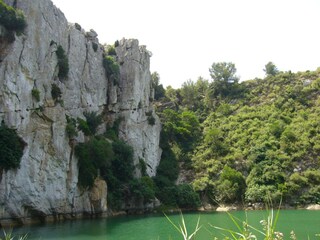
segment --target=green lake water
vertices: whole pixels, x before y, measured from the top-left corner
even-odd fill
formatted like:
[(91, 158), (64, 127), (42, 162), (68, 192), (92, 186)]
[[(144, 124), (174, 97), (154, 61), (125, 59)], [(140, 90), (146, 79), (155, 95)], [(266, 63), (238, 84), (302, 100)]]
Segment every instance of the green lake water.
[[(124, 216), (102, 219), (68, 221), (60, 223), (25, 227), (15, 229), (15, 233), (29, 233), (28, 240), (35, 239), (41, 239), (45, 240), (50, 239), (81, 240), (168, 240), (170, 239), (175, 240), (182, 239), (173, 227), (163, 215)], [(289, 239), (291, 230), (295, 231), (297, 238), (303, 240), (308, 239), (320, 239), (320, 237), (316, 237), (315, 234), (320, 233), (320, 211), (296, 210), (281, 210), (278, 222), (276, 229), (285, 234), (285, 239)], [(202, 240), (213, 239), (215, 236), (222, 240), (221, 232), (214, 229), (211, 225), (227, 228), (234, 228), (234, 225), (226, 213), (209, 212), (211, 213), (185, 213), (183, 214), (187, 227), (192, 231), (196, 225), (198, 219), (200, 216), (200, 224), (202, 227), (195, 239)], [(247, 219), (248, 223), (261, 230), (262, 228), (259, 220), (266, 219), (268, 215), (267, 211), (237, 211), (231, 212), (233, 216), (243, 220)], [(168, 215), (172, 221), (176, 223), (182, 222), (179, 214)], [(258, 240), (264, 238), (257, 233)]]

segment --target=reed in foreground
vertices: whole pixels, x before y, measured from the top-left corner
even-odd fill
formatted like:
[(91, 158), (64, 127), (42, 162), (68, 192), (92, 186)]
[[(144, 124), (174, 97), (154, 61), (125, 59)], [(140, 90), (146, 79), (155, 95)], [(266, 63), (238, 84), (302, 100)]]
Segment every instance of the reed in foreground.
[(199, 226), (200, 221), (200, 217), (199, 217), (195, 228), (193, 232), (189, 234), (185, 223), (183, 215), (181, 213), (181, 224), (177, 225), (165, 214), (164, 214), (167, 219), (178, 232), (182, 235), (184, 240), (192, 240), (200, 229), (201, 229), (201, 226)]
[(22, 236), (14, 236), (12, 233), (12, 231), (6, 232), (4, 229), (3, 231), (3, 238), (0, 237), (0, 240), (27, 240), (27, 234)]
[[(228, 215), (233, 224), (233, 229), (213, 225), (209, 223), (209, 228), (204, 227), (211, 235), (213, 240), (282, 240), (286, 239), (297, 240), (297, 238), (294, 232), (295, 231), (291, 231), (290, 236), (284, 236), (284, 234), (276, 229), (277, 222), (279, 217), (280, 209), (276, 212), (272, 209), (268, 211), (268, 216), (264, 219), (260, 221), (260, 227), (255, 227), (249, 224), (247, 220), (244, 221), (227, 212)], [(195, 240), (197, 234), (202, 227), (199, 223), (200, 223), (200, 217), (199, 217), (194, 231), (188, 233), (185, 221), (183, 216), (181, 213), (181, 223), (176, 224), (166, 215), (165, 215), (167, 219), (174, 228), (180, 233), (184, 240)], [(313, 236), (320, 240), (320, 234), (316, 234), (317, 235)]]

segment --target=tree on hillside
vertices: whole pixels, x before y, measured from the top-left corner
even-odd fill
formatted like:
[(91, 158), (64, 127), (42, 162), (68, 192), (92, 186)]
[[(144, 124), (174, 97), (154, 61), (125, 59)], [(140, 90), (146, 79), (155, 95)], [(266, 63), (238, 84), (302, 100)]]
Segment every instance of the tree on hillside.
[(228, 96), (234, 92), (233, 89), (238, 83), (239, 79), (236, 75), (236, 71), (237, 71), (234, 63), (228, 62), (219, 62), (217, 63), (213, 63), (210, 69), (209, 68), (210, 75), (213, 80), (210, 87), (210, 97), (217, 97), (219, 96), (224, 97)]
[(264, 72), (265, 72), (267, 76), (275, 76), (278, 72), (279, 74), (279, 71), (273, 62), (269, 61), (271, 62), (268, 62), (265, 66)]
[(237, 76), (235, 75), (237, 70), (234, 63), (228, 62), (219, 62), (217, 63), (213, 63), (210, 69), (209, 70), (211, 78), (212, 76), (213, 81), (219, 82), (223, 82), (230, 83), (236, 82), (239, 80)]
[(153, 72), (151, 75), (152, 87), (154, 90), (154, 99), (157, 100), (161, 99), (161, 98), (165, 97), (165, 90), (162, 84), (160, 84), (160, 76), (157, 72)]
[(200, 111), (204, 110), (205, 106), (204, 101), (209, 84), (207, 80), (206, 80), (201, 77), (200, 76), (196, 82), (189, 80), (183, 83), (181, 88), (180, 90), (181, 100), (182, 106), (187, 108), (189, 110), (196, 111)]

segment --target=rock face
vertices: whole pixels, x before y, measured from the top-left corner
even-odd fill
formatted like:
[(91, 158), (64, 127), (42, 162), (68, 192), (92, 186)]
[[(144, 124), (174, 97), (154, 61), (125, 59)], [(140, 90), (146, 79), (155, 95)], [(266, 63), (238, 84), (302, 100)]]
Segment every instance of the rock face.
[[(16, 36), (16, 40), (0, 50), (0, 121), (4, 121), (8, 127), (15, 128), (26, 145), (19, 169), (15, 170), (3, 171), (0, 186), (0, 219), (16, 218), (23, 222), (30, 217), (65, 216), (72, 216), (102, 212), (106, 210), (106, 183), (97, 182), (91, 191), (81, 191), (78, 187), (78, 172), (77, 159), (74, 155), (73, 146), (66, 134), (66, 116), (83, 118), (84, 111), (105, 112), (111, 120), (123, 117), (120, 128), (120, 137), (134, 147), (136, 164), (141, 159), (146, 162), (148, 175), (154, 176), (160, 159), (161, 151), (159, 147), (160, 123), (151, 104), (150, 56), (145, 47), (139, 45), (137, 40), (121, 40), (116, 50), (121, 74), (118, 86), (108, 81), (102, 64), (103, 50), (94, 31), (86, 32), (78, 25), (69, 24), (61, 11), (55, 7), (50, 0), (3, 0), (9, 5), (15, 5), (25, 13), (28, 26), (22, 35)], [(59, 79), (58, 74), (59, 69), (56, 51), (59, 45), (64, 49), (69, 61), (68, 79)], [(53, 83), (63, 92), (59, 101), (53, 99), (51, 93)], [(40, 94), (40, 102), (32, 96), (32, 89), (37, 89)], [(84, 142), (84, 136), (80, 135), (75, 141)], [(139, 171), (135, 174), (139, 176)]]

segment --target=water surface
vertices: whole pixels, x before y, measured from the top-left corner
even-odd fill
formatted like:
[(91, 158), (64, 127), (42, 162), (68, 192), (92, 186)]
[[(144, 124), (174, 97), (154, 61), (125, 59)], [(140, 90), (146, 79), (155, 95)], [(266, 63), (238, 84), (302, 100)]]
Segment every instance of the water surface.
[[(19, 233), (29, 233), (28, 240), (41, 239), (90, 240), (155, 240), (182, 239), (174, 228), (162, 214), (156, 215), (130, 216), (122, 216), (105, 219), (98, 219), (70, 221), (54, 224), (45, 224), (37, 226), (22, 227), (15, 230)], [(320, 211), (296, 210), (283, 210), (280, 212), (277, 229), (285, 234), (285, 239), (289, 239), (290, 233), (293, 229), (298, 239), (320, 239), (320, 237), (316, 237), (315, 234), (320, 232)], [(195, 239), (200, 240), (213, 239), (215, 235), (220, 239), (224, 238), (221, 232), (216, 230), (211, 225), (237, 230), (230, 217), (225, 213), (211, 212), (209, 213), (184, 213), (183, 215), (187, 226), (190, 232), (195, 228), (198, 219), (200, 216), (200, 224), (202, 227)], [(248, 223), (259, 229), (263, 229), (259, 221), (268, 217), (269, 212), (265, 211), (236, 211), (231, 212), (233, 216), (242, 220), (247, 220)], [(181, 216), (178, 214), (169, 215), (171, 220), (177, 224), (181, 223)], [(254, 232), (259, 239), (263, 239), (262, 235)]]

